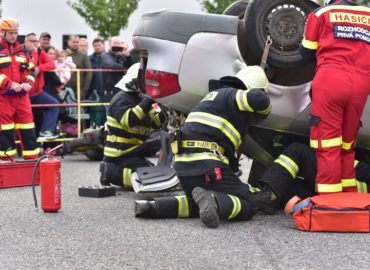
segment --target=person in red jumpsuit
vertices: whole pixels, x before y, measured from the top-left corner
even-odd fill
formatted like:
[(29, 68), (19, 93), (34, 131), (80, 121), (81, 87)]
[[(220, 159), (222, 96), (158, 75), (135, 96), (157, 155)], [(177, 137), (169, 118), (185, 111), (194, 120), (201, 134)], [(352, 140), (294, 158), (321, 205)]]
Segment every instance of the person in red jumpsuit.
[(354, 163), (354, 150), (356, 143), (356, 136), (361, 125), (360, 120), (370, 88), (370, 7), (360, 6), (346, 0), (336, 1), (330, 0), (325, 6), (315, 10), (308, 16), (301, 52), (305, 58), (317, 60), (317, 69), (312, 84), (312, 105), (310, 121), (310, 146), (315, 150), (318, 164), (318, 170), (316, 180), (316, 192), (323, 194), (345, 191), (357, 191), (356, 185)]
[(30, 69), (34, 67), (29, 57), (17, 40), (19, 25), (17, 21), (13, 19), (4, 19), (0, 25), (2, 36), (0, 43), (0, 159), (5, 160), (12, 159), (17, 153), (15, 142), (15, 130), (19, 130), (20, 137), (22, 145), (22, 154), (25, 159), (32, 159), (39, 156), (39, 149), (37, 144), (32, 113), (31, 106), (28, 94), (32, 87), (34, 82), (34, 78), (30, 73)]

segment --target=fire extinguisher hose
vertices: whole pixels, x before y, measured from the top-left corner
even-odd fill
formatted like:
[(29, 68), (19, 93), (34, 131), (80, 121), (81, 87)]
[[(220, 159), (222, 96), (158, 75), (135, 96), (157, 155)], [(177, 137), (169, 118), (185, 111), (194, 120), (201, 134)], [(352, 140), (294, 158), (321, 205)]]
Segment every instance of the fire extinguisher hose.
[(38, 205), (37, 198), (35, 190), (35, 176), (37, 168), (39, 164), (43, 159), (48, 158), (49, 155), (47, 154), (38, 158), (33, 170), (32, 177), (32, 188), (34, 203), (36, 212), (37, 210), (38, 212)]

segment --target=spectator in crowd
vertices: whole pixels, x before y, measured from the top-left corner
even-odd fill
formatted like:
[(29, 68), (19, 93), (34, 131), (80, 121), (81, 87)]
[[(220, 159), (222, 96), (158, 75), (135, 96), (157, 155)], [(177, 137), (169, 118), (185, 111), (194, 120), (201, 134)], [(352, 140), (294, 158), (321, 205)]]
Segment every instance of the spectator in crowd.
[(130, 52), (128, 44), (126, 42), (122, 41), (123, 49), (123, 55), (128, 56), (130, 55)]
[[(93, 40), (92, 45), (93, 45), (94, 53), (89, 56), (90, 62), (93, 69), (102, 69), (102, 56), (105, 52), (104, 40), (102, 38), (98, 37)], [(101, 98), (103, 95), (104, 84), (103, 83), (103, 75), (101, 71), (98, 71), (93, 73), (92, 79), (88, 93), (90, 96), (92, 92), (95, 89)]]
[(40, 36), (39, 43), (40, 43), (39, 46), (41, 49), (46, 50), (44, 49), (48, 46), (50, 46), (51, 35), (47, 32), (43, 32), (43, 34), (42, 32)]
[[(32, 54), (32, 61), (35, 66), (34, 68), (35, 82), (32, 88), (29, 93), (31, 102), (31, 104), (60, 104), (57, 100), (49, 94), (43, 91), (44, 85), (44, 73), (55, 69), (55, 64), (44, 51), (37, 47), (38, 43), (37, 37), (35, 33), (28, 33), (25, 38), (25, 46)], [(43, 118), (40, 122), (40, 119), (35, 119), (36, 124), (39, 130), (39, 138), (48, 139), (53, 139), (59, 137), (55, 133), (58, 117), (59, 111), (59, 107), (46, 107), (42, 108), (43, 114)]]
[(124, 70), (126, 70), (133, 64), (133, 60), (130, 56), (124, 54), (126, 53), (128, 54), (128, 47), (126, 43), (118, 37), (112, 37), (109, 42), (109, 52), (105, 53), (102, 57), (102, 67), (106, 69), (114, 69), (118, 71), (106, 72), (103, 73), (104, 83), (104, 101), (109, 102), (112, 98), (120, 89), (116, 88), (115, 86), (120, 80), (125, 73)]
[(81, 52), (87, 55), (88, 53), (88, 40), (85, 38), (81, 38), (79, 39), (78, 50)]
[(62, 84), (66, 85), (71, 78), (71, 72), (67, 70), (75, 69), (76, 67), (71, 56), (66, 56), (66, 51), (62, 50), (58, 51), (57, 52), (57, 58), (54, 62), (56, 66), (57, 70), (58, 69), (62, 71), (57, 71), (57, 74)]
[[(88, 56), (79, 51), (78, 52), (79, 39), (80, 39), (78, 35), (70, 35), (68, 41), (68, 49), (66, 50), (67, 56), (71, 56), (78, 70), (79, 69), (91, 69), (91, 65)], [(89, 89), (92, 77), (92, 73), (89, 71), (87, 72), (83, 70), (80, 74), (80, 95), (81, 99), (86, 99), (88, 90)], [(72, 88), (77, 97), (77, 77), (76, 72), (73, 72), (70, 80), (67, 85)]]
[[(43, 50), (47, 53), (51, 60), (54, 61), (57, 59), (57, 51), (55, 47), (53, 46), (46, 46)], [(41, 49), (41, 46), (40, 47)]]
[[(103, 73), (100, 71), (94, 71), (92, 79), (88, 93), (88, 97), (95, 100), (100, 102), (104, 100), (103, 95), (104, 84), (103, 83)], [(104, 39), (98, 37), (93, 40), (92, 45), (93, 45), (94, 53), (89, 56), (90, 61), (93, 69), (102, 69), (102, 56), (105, 52)], [(106, 121), (106, 116), (104, 107), (100, 106), (95, 107), (90, 107), (89, 110), (91, 122), (92, 126), (102, 126)]]
[[(44, 75), (45, 83), (44, 87), (44, 91), (51, 95), (59, 101), (60, 101), (58, 94), (59, 94), (63, 87), (63, 85), (60, 80), (56, 73), (57, 72), (45, 72)], [(52, 46), (45, 46), (44, 50), (52, 61), (54, 62), (56, 58), (57, 50)], [(63, 111), (63, 108), (59, 109)]]

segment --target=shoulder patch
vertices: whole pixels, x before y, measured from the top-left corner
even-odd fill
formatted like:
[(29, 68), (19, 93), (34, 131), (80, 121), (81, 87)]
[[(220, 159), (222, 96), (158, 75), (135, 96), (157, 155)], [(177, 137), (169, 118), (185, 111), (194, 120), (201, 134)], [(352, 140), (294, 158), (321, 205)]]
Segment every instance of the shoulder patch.
[(219, 93), (217, 92), (211, 92), (207, 94), (202, 100), (203, 101), (213, 101)]

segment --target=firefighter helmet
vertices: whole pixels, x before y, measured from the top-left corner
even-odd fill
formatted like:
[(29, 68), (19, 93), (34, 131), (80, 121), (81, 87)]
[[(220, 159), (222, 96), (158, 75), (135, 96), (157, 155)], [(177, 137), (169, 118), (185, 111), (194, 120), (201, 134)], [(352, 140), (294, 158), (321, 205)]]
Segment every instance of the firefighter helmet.
[(337, 0), (325, 0), (324, 2), (324, 6), (335, 3)]
[(247, 66), (242, 69), (235, 75), (234, 76), (243, 82), (247, 89), (258, 88), (262, 88), (267, 94), (268, 90), (268, 85), (269, 83), (265, 73), (261, 67), (259, 66)]
[(7, 18), (2, 20), (0, 26), (1, 30), (12, 31), (18, 31), (19, 29), (19, 24), (17, 20), (11, 18)]
[(127, 72), (122, 78), (115, 86), (115, 87), (119, 88), (124, 91), (129, 92), (139, 92), (139, 90), (137, 82), (138, 74), (140, 66), (140, 63), (136, 63), (130, 67), (127, 71)]

